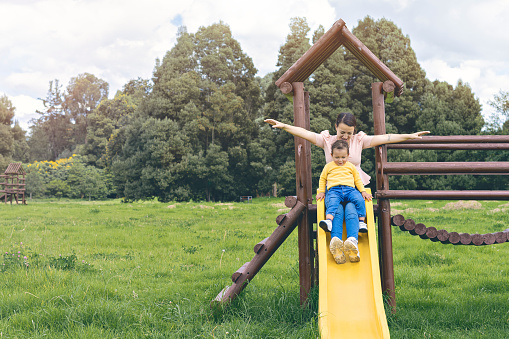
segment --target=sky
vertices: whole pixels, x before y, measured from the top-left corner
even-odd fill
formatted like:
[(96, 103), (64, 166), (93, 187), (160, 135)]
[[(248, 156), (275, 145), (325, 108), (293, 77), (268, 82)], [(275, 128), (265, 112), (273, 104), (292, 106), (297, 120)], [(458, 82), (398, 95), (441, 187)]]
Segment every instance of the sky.
[(161, 59), (175, 45), (178, 26), (185, 25), (189, 33), (195, 33), (200, 26), (207, 26), (221, 21), (229, 25), (233, 35), (247, 55), (252, 58), (259, 76), (275, 71), (279, 49), (290, 32), (289, 24), (292, 17), (305, 17), (311, 29), (310, 36), (321, 25), (327, 30), (340, 18), (344, 20), (350, 31), (368, 15), (376, 20), (385, 18), (394, 22), (411, 41), (411, 45), (428, 79), (445, 81), (454, 86), (461, 80), (469, 84), (476, 98), (480, 99), (485, 117), (493, 113), (493, 109), (488, 103), (500, 90), (509, 91), (509, 35), (505, 31), (505, 22), (509, 17), (509, 1), (505, 0), (313, 0), (260, 0), (254, 1), (233, 0), (0, 0), (0, 95), (6, 94), (16, 108), (15, 118), (25, 130), (30, 126), (29, 120), (39, 115), (34, 112), (43, 109), (41, 98), (45, 97), (51, 80), (58, 79), (64, 90), (71, 78), (88, 72), (110, 83), (109, 96), (113, 97), (129, 80), (138, 78), (151, 79), (157, 57)]

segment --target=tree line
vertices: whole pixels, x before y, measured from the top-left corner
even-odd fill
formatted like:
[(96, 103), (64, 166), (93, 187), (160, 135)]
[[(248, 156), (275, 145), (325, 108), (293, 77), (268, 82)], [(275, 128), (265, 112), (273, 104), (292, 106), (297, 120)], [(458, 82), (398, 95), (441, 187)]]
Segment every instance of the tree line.
[[(13, 123), (15, 109), (6, 96), (0, 98), (0, 169), (5, 169), (10, 161), (22, 161), (28, 173), (27, 189), (37, 195), (89, 198), (120, 197), (127, 201), (156, 198), (162, 201), (212, 200), (217, 201), (237, 200), (240, 195), (264, 195), (276, 189), (279, 195), (295, 194), (295, 172), (293, 136), (262, 123), (265, 117), (293, 124), (293, 104), (275, 87), (275, 81), (325, 33), (321, 26), (308, 38), (310, 30), (305, 18), (292, 18), (290, 24), (290, 32), (279, 51), (276, 71), (259, 78), (252, 60), (242, 49), (227, 24), (220, 22), (189, 33), (185, 27), (179, 27), (175, 44), (161, 60), (156, 60), (152, 79), (131, 79), (109, 100), (109, 83), (87, 72), (72, 78), (64, 90), (58, 80), (51, 81), (38, 118), (32, 120), (29, 134)], [(488, 122), (482, 117), (480, 104), (469, 85), (460, 81), (454, 86), (438, 80), (430, 81), (418, 62), (408, 37), (390, 20), (365, 17), (352, 31), (374, 54), (405, 82), (405, 93), (386, 106), (386, 127), (388, 133), (408, 133), (420, 130), (430, 130), (432, 135), (508, 134), (509, 94), (502, 91), (490, 102), (500, 114)], [(357, 130), (374, 134), (370, 84), (378, 80), (351, 54), (341, 47), (317, 69), (304, 85), (310, 96), (311, 131), (329, 130), (333, 134), (335, 119), (340, 112), (352, 112), (358, 120)], [(507, 179), (491, 176), (403, 176), (391, 178), (391, 189), (503, 189), (509, 186)], [(462, 151), (390, 150), (389, 161), (498, 161), (508, 159), (505, 151)], [(312, 146), (313, 187), (317, 187), (319, 175), (324, 164), (323, 150)], [(374, 178), (374, 150), (363, 152), (362, 168)]]

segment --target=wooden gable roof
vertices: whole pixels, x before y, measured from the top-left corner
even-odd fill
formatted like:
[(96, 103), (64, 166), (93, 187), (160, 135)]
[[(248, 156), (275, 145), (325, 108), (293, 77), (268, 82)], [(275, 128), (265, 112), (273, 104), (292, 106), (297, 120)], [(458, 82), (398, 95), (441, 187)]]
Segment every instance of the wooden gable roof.
[(283, 93), (287, 94), (292, 91), (291, 83), (296, 82), (303, 82), (331, 55), (342, 45), (343, 45), (377, 77), (381, 81), (391, 80), (396, 87), (395, 94), (397, 97), (403, 93), (404, 83), (383, 63), (357, 38), (348, 30), (343, 20), (339, 19), (333, 25), (311, 48), (306, 52), (276, 81), (276, 85), (280, 88)]
[(10, 163), (4, 173), (5, 174), (20, 174), (25, 175), (26, 173), (23, 168), (21, 163)]

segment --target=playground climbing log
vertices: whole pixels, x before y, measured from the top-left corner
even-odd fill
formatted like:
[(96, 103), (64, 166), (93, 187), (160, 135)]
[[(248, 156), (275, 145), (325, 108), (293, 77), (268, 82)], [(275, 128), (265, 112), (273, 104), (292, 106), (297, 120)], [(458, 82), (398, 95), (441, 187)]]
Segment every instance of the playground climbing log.
[(417, 223), (417, 225), (413, 219), (405, 219), (403, 215), (398, 214), (393, 216), (391, 219), (391, 224), (396, 227), (413, 235), (418, 236), (423, 239), (428, 239), (434, 242), (440, 242), (444, 244), (463, 245), (473, 245), (477, 246), (498, 244), (502, 243), (509, 242), (509, 229), (501, 232), (488, 233), (484, 234), (475, 234), (451, 232), (442, 229), (438, 230), (432, 226), (428, 227), (421, 223)]

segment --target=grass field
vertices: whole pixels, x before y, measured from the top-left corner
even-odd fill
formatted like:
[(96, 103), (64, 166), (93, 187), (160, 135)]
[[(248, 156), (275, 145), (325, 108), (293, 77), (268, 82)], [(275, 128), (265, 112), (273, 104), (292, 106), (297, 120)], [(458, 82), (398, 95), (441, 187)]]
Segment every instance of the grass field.
[[(297, 231), (293, 233), (230, 307), (213, 311), (208, 305), (223, 287), (231, 284), (230, 275), (254, 256), (253, 246), (272, 233), (276, 226), (275, 217), (288, 211), (281, 198), (255, 198), (252, 203), (121, 203), (117, 200), (96, 202), (74, 201), (29, 201), (27, 206), (0, 205), (0, 250), (4, 257), (0, 261), (0, 338), (316, 338), (319, 334), (317, 326), (317, 290), (312, 290), (309, 308), (299, 307)], [(507, 338), (509, 331), (509, 243), (490, 246), (451, 246), (420, 239), (393, 228), (395, 274), (398, 312), (388, 318), (392, 338)], [(443, 201), (400, 201), (392, 204), (393, 214), (398, 213), (427, 225), (461, 232), (482, 233), (501, 231), (509, 227), (509, 205), (504, 202), (480, 202), (471, 205), (453, 204)]]

